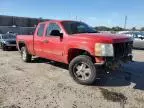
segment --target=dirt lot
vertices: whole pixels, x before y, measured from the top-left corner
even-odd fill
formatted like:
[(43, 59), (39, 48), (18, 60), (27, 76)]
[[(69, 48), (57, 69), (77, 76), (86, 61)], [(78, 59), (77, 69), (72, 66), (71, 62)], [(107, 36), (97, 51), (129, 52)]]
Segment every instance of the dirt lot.
[(30, 63), (23, 63), (18, 52), (14, 51), (4, 52), (0, 50), (0, 108), (144, 108), (144, 51), (136, 50), (133, 51), (134, 57), (134, 62), (124, 66), (123, 72), (116, 72), (107, 75), (107, 80), (103, 79), (96, 84), (92, 86), (88, 86), (80, 85), (74, 82), (70, 76), (66, 65), (36, 58)]

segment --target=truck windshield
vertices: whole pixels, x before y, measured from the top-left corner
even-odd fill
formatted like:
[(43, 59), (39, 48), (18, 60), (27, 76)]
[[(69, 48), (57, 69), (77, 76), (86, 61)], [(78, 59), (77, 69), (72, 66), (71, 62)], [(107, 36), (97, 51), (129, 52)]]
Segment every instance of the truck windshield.
[(98, 33), (95, 29), (82, 22), (72, 21), (65, 21), (63, 22), (62, 23), (62, 24), (64, 28), (68, 34), (73, 34), (86, 33)]

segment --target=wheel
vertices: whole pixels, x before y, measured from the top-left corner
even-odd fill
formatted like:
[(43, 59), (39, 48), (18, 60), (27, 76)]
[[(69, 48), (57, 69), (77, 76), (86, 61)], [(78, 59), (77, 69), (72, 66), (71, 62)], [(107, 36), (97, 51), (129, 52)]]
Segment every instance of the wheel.
[(96, 68), (93, 62), (92, 63), (92, 59), (88, 56), (84, 55), (81, 55), (76, 57), (70, 62), (69, 67), (70, 74), (76, 82), (84, 85), (89, 85), (93, 84), (96, 80), (97, 72), (96, 73)]
[(30, 62), (32, 57), (33, 56), (29, 54), (26, 48), (27, 47), (22, 47), (21, 50), (21, 56), (23, 61), (26, 62)]
[(8, 48), (6, 47), (8, 46), (2, 45), (2, 49), (3, 51), (7, 51)]

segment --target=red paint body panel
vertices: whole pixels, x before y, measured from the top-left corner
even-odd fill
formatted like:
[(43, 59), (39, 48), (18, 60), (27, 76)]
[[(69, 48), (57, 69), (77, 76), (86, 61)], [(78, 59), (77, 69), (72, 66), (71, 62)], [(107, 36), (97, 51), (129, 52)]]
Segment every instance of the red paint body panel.
[(21, 42), (26, 44), (26, 46), (31, 54), (34, 54), (34, 51), (33, 47), (34, 49), (33, 44), (33, 35), (19, 35), (17, 36), (18, 42), (17, 40), (17, 45), (18, 47), (18, 43)]
[[(117, 43), (129, 41), (129, 37), (123, 36), (118, 36), (110, 34), (104, 34), (96, 33), (94, 34), (90, 33), (76, 34), (72, 35), (68, 35), (64, 29), (61, 23), (63, 21), (59, 21), (55, 20), (54, 21), (50, 21), (44, 22), (42, 23), (46, 24), (43, 36), (38, 38), (37, 33), (38, 28), (37, 27), (33, 36), (31, 35), (18, 35), (17, 38), (17, 46), (19, 42), (23, 42), (25, 43), (28, 50), (30, 54), (53, 60), (65, 63), (68, 63), (68, 51), (72, 48), (80, 49), (85, 50), (91, 54), (92, 56), (96, 56), (95, 55), (94, 49), (95, 43)], [(46, 28), (50, 22), (52, 22), (57, 23), (60, 27), (63, 33), (63, 38), (57, 37), (50, 37), (52, 36), (47, 37), (45, 36), (46, 30)]]

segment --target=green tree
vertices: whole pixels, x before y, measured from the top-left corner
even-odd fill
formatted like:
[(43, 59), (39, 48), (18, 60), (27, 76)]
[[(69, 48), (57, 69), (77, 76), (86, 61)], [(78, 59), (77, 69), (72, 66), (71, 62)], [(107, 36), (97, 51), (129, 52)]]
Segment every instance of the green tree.
[(94, 28), (98, 31), (110, 31), (111, 29), (111, 28), (104, 26), (99, 26)]
[(124, 29), (118, 26), (114, 27), (112, 27), (112, 31), (123, 31)]

